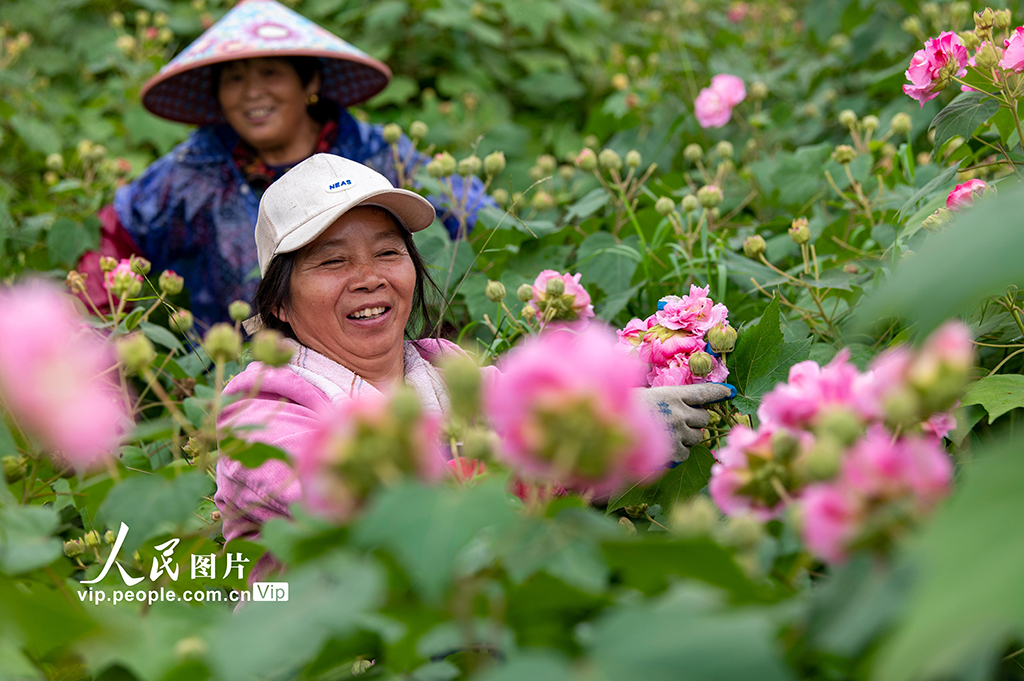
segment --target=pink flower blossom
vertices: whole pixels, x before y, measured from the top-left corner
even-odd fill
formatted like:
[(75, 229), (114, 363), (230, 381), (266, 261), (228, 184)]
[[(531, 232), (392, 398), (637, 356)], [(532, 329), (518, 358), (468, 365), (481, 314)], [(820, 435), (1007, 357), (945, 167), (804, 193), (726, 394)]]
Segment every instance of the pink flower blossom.
[(733, 23), (739, 23), (745, 19), (749, 12), (749, 5), (745, 2), (734, 2), (730, 7), (726, 15), (728, 20)]
[(946, 205), (947, 209), (954, 211), (959, 211), (972, 205), (976, 197), (981, 195), (987, 187), (986, 182), (980, 179), (972, 179), (957, 185), (949, 194), (947, 198)]
[(732, 108), (727, 102), (723, 94), (709, 87), (701, 90), (694, 102), (694, 115), (699, 125), (704, 129), (724, 127), (731, 120)]
[(671, 296), (662, 299), (664, 306), (660, 305), (656, 315), (659, 324), (669, 329), (682, 330), (690, 334), (702, 336), (713, 327), (727, 320), (728, 309), (721, 303), (716, 304), (708, 297), (709, 287), (699, 287), (691, 284), (690, 293), (681, 297)]
[(670, 455), (670, 443), (665, 428), (647, 408), (632, 388), (643, 383), (643, 365), (634, 357), (625, 355), (616, 348), (615, 335), (605, 326), (594, 323), (577, 332), (562, 328), (527, 340), (499, 360), (500, 373), (484, 389), (485, 411), (502, 440), (501, 457), (522, 477), (559, 482), (569, 489), (591, 489), (600, 495), (608, 494), (626, 484), (662, 470)]
[(1024, 71), (1024, 27), (1017, 27), (1011, 37), (1004, 41), (1005, 52), (999, 63), (1000, 68), (1007, 70), (1011, 70), (1017, 73)]
[(704, 376), (696, 376), (689, 370), (689, 354), (681, 354), (674, 357), (663, 365), (654, 367), (648, 375), (648, 384), (652, 387), (687, 385), (713, 382), (722, 383), (728, 378), (729, 372), (726, 366), (717, 358), (712, 355), (713, 368), (711, 372)]
[[(314, 514), (339, 522), (347, 521), (381, 483), (391, 483), (410, 473), (425, 481), (436, 481), (442, 477), (446, 469), (445, 458), (439, 445), (441, 432), (440, 418), (432, 414), (420, 414), (411, 425), (399, 422), (388, 399), (376, 393), (341, 402), (323, 414), (308, 447), (294, 456), (295, 470), (301, 486), (303, 503)], [(387, 457), (381, 450), (381, 441), (387, 441)]]
[(756, 471), (765, 470), (765, 464), (774, 460), (772, 441), (775, 431), (772, 427), (763, 425), (756, 431), (742, 425), (737, 425), (730, 430), (725, 446), (716, 453), (719, 462), (712, 466), (708, 490), (713, 500), (726, 515), (739, 515), (750, 512), (761, 521), (766, 521), (780, 516), (785, 507), (784, 501), (778, 497), (770, 481), (757, 479)]
[(924, 432), (932, 437), (935, 441), (940, 443), (947, 435), (957, 427), (957, 420), (951, 413), (945, 412), (938, 412), (931, 415), (927, 421), (922, 424), (922, 428)]
[[(588, 291), (580, 284), (581, 276), (580, 272), (574, 275), (568, 273), (562, 274), (553, 270), (544, 270), (538, 276), (532, 286), (534, 294), (534, 301), (541, 302), (546, 300), (546, 292), (547, 282), (552, 279), (561, 279), (564, 283), (564, 295), (574, 296), (572, 307), (579, 319), (586, 319), (594, 317), (594, 310)], [(536, 316), (541, 317), (542, 313), (539, 308)], [(534, 306), (540, 308), (539, 304)]]
[(650, 315), (646, 320), (633, 319), (628, 322), (625, 328), (616, 331), (618, 338), (618, 346), (629, 354), (635, 351), (642, 341), (644, 336), (649, 329), (656, 324), (656, 319), (655, 315)]
[(115, 361), (110, 347), (82, 323), (67, 297), (49, 284), (35, 281), (0, 291), (0, 390), (0, 394), (16, 420), (49, 447), (54, 449), (79, 472), (93, 468), (114, 452), (124, 431), (129, 424), (123, 396), (115, 382)]
[(938, 38), (927, 40), (923, 49), (916, 52), (905, 74), (911, 84), (902, 86), (904, 93), (920, 102), (921, 107), (948, 86), (954, 76), (961, 78), (966, 75), (966, 66), (968, 62), (967, 50), (957, 35), (952, 32), (942, 32)]
[(861, 387), (869, 383), (849, 361), (849, 351), (843, 350), (825, 367), (820, 367), (815, 361), (805, 361), (791, 367), (787, 383), (779, 384), (763, 397), (757, 414), (761, 421), (797, 429), (811, 426), (818, 415), (828, 408), (845, 408), (865, 418), (876, 415), (877, 407), (866, 398), (867, 394)]
[(744, 83), (742, 79), (734, 75), (728, 74), (719, 74), (712, 77), (711, 82), (711, 88), (719, 93), (730, 107), (735, 107), (745, 99), (746, 95), (746, 91)]
[(891, 500), (906, 496), (913, 497), (916, 507), (923, 511), (930, 508), (947, 493), (952, 477), (952, 464), (948, 455), (931, 439), (912, 436), (901, 437), (895, 440), (886, 428), (878, 423), (868, 428), (867, 435), (853, 446), (844, 461), (841, 475), (842, 483), (862, 496), (875, 500)]
[(672, 331), (660, 325), (655, 325), (646, 334), (637, 348), (641, 361), (658, 366), (665, 365), (679, 354), (687, 355), (693, 352), (704, 350), (705, 342), (702, 337), (692, 335), (684, 331)]
[(847, 548), (860, 531), (861, 515), (859, 501), (839, 484), (828, 483), (809, 486), (802, 495), (802, 536), (807, 547), (811, 552), (830, 563), (841, 563), (847, 559)]

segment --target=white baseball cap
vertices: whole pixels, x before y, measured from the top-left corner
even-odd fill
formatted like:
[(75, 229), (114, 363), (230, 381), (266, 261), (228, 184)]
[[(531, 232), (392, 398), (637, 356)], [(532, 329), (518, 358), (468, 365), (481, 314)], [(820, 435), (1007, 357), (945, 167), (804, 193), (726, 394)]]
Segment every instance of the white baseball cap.
[(295, 166), (267, 188), (261, 199), (255, 233), (261, 276), (265, 274), (274, 255), (295, 251), (312, 242), (345, 213), (358, 206), (375, 206), (387, 209), (410, 233), (429, 227), (436, 217), (435, 209), (426, 199), (411, 191), (395, 188), (387, 178), (363, 164), (336, 155), (322, 153), (314, 155)]

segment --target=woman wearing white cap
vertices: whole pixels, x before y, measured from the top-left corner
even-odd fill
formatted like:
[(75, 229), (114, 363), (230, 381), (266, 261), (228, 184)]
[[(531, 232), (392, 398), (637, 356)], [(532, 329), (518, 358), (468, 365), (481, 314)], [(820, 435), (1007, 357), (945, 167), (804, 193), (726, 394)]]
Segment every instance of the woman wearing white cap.
[[(89, 294), (95, 302), (106, 300), (98, 265), (100, 254), (121, 258), (138, 252), (152, 262), (155, 270), (171, 269), (183, 276), (191, 297), (191, 310), (198, 320), (208, 323), (225, 320), (231, 300), (251, 300), (256, 284), (256, 254), (251, 240), (261, 193), (292, 166), (315, 153), (331, 153), (364, 163), (397, 183), (397, 173), (391, 146), (384, 141), (381, 127), (357, 121), (343, 108), (364, 101), (384, 89), (392, 75), (386, 66), (274, 0), (244, 0), (154, 76), (142, 89), (142, 103), (152, 113), (171, 120), (199, 125), (187, 140), (150, 166), (137, 180), (119, 190), (112, 205), (100, 211), (103, 237), (100, 252), (87, 254), (78, 268), (88, 273)], [(482, 183), (475, 179), (468, 192), (469, 226), (484, 200)], [(415, 166), (426, 161), (404, 136), (399, 143), (399, 156)], [(439, 213), (452, 234), (459, 222), (442, 209)], [(462, 195), (462, 178), (455, 177), (456, 195)]]
[[(294, 452), (305, 451), (326, 406), (369, 393), (383, 392), (403, 381), (415, 390), (425, 411), (444, 415), (450, 406), (445, 386), (431, 361), (447, 352), (462, 352), (452, 343), (435, 339), (405, 340), (409, 320), (417, 318), (429, 330), (429, 313), (424, 302), (425, 289), (432, 284), (416, 250), (411, 234), (428, 226), (435, 216), (432, 205), (415, 193), (394, 188), (385, 177), (360, 164), (335, 156), (319, 153), (301, 163), (264, 193), (260, 206), (255, 236), (262, 278), (255, 297), (256, 325), (277, 329), (289, 339), (295, 351), (286, 368), (268, 369), (256, 361), (228, 383), (224, 393), (247, 395), (224, 410), (220, 425), (259, 426), (246, 436)], [(252, 470), (233, 459), (218, 460), (216, 502), (222, 513), (224, 539), (253, 536), (268, 518), (288, 515), (288, 505), (300, 497), (300, 489), (290, 467), (273, 459)], [(676, 460), (685, 459), (686, 447), (698, 443), (709, 414), (698, 406), (734, 396), (734, 389), (719, 383), (644, 390), (646, 397), (656, 396), (659, 409), (676, 433)], [(269, 555), (250, 573), (250, 582), (259, 580), (274, 562)]]

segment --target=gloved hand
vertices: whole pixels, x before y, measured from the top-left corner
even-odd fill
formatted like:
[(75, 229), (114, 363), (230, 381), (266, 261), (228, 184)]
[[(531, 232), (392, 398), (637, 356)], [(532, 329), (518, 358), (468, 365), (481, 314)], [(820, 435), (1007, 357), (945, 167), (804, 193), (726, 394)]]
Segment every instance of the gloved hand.
[(698, 444), (703, 438), (701, 430), (709, 423), (709, 415), (704, 406), (736, 397), (736, 389), (729, 384), (713, 383), (679, 386), (670, 386), (640, 389), (641, 397), (649, 406), (665, 423), (671, 434), (674, 447), (672, 460), (677, 463), (685, 461), (689, 455), (689, 447)]

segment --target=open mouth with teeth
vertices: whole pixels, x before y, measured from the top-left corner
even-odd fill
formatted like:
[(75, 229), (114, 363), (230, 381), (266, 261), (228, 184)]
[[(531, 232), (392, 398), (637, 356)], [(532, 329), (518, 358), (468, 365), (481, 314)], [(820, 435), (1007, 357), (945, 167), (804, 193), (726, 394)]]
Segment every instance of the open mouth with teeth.
[(391, 308), (384, 306), (376, 307), (365, 308), (348, 315), (348, 319), (374, 319), (379, 317), (386, 313)]
[(252, 109), (246, 112), (246, 117), (251, 120), (263, 118), (271, 114), (274, 110), (270, 107), (261, 107), (259, 108)]

